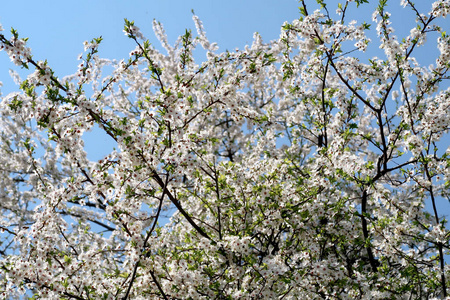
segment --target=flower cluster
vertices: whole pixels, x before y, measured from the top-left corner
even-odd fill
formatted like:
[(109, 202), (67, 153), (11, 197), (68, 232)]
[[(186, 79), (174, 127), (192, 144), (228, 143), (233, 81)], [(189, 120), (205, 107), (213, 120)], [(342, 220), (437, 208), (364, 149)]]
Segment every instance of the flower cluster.
[(28, 80), (30, 84), (41, 84), (46, 86), (46, 85), (50, 84), (52, 75), (52, 70), (47, 66), (45, 62), (41, 61), (39, 61), (38, 63), (37, 61), (38, 68), (34, 73), (28, 76)]
[[(29, 58), (31, 57), (31, 50), (26, 44), (27, 39), (19, 39), (18, 35), (13, 29), (13, 37), (9, 40), (6, 39), (3, 34), (0, 34), (0, 51), (5, 50), (8, 55), (14, 64), (20, 66), (27, 63)], [(0, 31), (4, 30), (0, 26)]]

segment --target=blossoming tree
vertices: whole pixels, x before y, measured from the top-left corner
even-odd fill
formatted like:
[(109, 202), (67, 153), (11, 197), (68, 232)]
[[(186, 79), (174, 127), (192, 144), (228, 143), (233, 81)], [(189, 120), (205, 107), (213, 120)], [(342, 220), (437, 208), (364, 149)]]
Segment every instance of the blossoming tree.
[[(449, 0), (436, 0), (426, 13), (407, 0), (401, 4), (417, 16), (409, 35), (402, 37), (394, 35), (386, 0), (381, 0), (374, 6), (358, 0), (332, 6), (320, 0), (321, 10), (314, 10), (304, 1), (300, 2), (300, 19), (283, 25), (279, 39), (265, 44), (257, 33), (252, 44), (241, 51), (218, 53), (217, 46), (208, 41), (200, 21), (194, 14), (197, 36), (186, 30), (174, 46), (168, 44), (162, 25), (154, 21), (154, 30), (165, 51), (157, 51), (132, 22), (125, 20), (124, 32), (135, 46), (128, 59), (117, 62), (99, 58), (100, 37), (86, 43), (77, 73), (61, 79), (45, 61), (34, 60), (25, 40), (13, 29), (11, 35), (0, 33), (0, 47), (16, 65), (33, 70), (20, 85), (20, 90), (1, 97), (0, 192), (0, 296), (10, 299), (33, 295), (34, 299), (292, 299), (374, 299), (447, 297), (450, 271), (444, 255), (449, 251), (449, 232), (444, 214), (436, 204), (449, 198), (450, 178), (450, 149), (445, 142), (450, 124), (450, 91), (448, 84), (450, 38), (438, 24), (450, 11)], [(97, 126), (117, 145), (115, 150), (98, 161), (89, 161), (83, 146), (83, 134)], [(425, 43), (437, 46), (437, 55), (429, 68), (420, 65), (414, 51)], [(374, 7), (372, 22), (348, 21), (349, 12)], [(366, 48), (380, 46), (381, 58), (364, 58)], [(192, 53), (200, 45), (207, 56), (203, 62), (196, 62)], [(106, 74), (104, 66), (113, 66), (113, 73)]]

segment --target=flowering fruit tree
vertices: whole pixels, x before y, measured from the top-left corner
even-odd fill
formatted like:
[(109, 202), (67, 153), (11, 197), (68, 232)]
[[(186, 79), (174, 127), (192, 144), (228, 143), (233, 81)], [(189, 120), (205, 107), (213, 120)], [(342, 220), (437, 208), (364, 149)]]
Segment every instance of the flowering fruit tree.
[[(449, 252), (450, 232), (438, 204), (448, 201), (450, 194), (450, 149), (448, 143), (450, 100), (449, 78), (450, 38), (441, 25), (450, 10), (449, 0), (435, 0), (427, 13), (408, 0), (402, 0), (403, 10), (415, 16), (414, 26), (404, 38), (395, 36), (386, 0), (379, 0), (375, 6), (366, 0), (347, 1), (334, 7), (319, 0), (320, 9), (314, 10), (304, 1), (300, 1), (300, 18), (283, 25), (279, 39), (265, 44), (257, 33), (252, 44), (239, 51), (219, 53), (216, 44), (209, 42), (199, 19), (193, 15), (197, 35), (188, 30), (171, 46), (160, 23), (154, 22), (154, 31), (165, 51), (155, 49), (132, 21), (125, 20), (124, 32), (135, 46), (128, 59), (117, 61), (99, 58), (100, 37), (87, 42), (76, 74), (59, 78), (46, 61), (34, 60), (25, 40), (13, 29), (10, 34), (0, 33), (0, 47), (16, 65), (33, 71), (20, 84), (20, 90), (1, 97), (0, 192), (0, 296), (11, 299), (29, 296), (35, 299), (386, 299), (402, 298), (413, 299), (445, 298), (449, 292), (449, 266), (444, 256)], [(99, 161), (88, 160), (82, 134), (95, 128), (107, 134), (117, 148)], [(423, 45), (435, 47), (431, 65), (425, 68), (414, 54)], [(348, 21), (348, 14), (373, 7), (372, 21)], [(207, 55), (203, 62), (197, 62), (193, 54), (201, 51)], [(373, 48), (380, 52), (381, 58), (366, 55)]]

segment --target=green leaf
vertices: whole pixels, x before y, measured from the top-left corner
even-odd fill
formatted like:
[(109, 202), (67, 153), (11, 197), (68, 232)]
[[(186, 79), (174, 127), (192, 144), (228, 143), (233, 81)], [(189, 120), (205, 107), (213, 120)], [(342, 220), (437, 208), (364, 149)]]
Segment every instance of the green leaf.
[(303, 7), (299, 7), (300, 12), (303, 16), (307, 16), (307, 12), (306, 11)]
[(368, 0), (356, 0), (357, 6), (358, 8), (359, 6), (360, 5), (365, 3), (369, 3), (369, 1)]

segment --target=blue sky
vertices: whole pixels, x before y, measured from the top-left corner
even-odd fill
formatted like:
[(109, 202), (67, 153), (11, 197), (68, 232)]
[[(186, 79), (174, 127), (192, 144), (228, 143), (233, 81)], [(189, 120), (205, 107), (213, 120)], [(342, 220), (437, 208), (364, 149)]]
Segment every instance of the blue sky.
[[(104, 39), (99, 53), (101, 57), (121, 59), (128, 57), (128, 53), (136, 46), (122, 33), (124, 17), (135, 22), (155, 46), (160, 46), (152, 32), (152, 20), (156, 19), (163, 24), (171, 44), (188, 28), (194, 29), (191, 10), (193, 9), (203, 22), (207, 35), (211, 42), (218, 42), (220, 51), (242, 48), (252, 42), (253, 32), (258, 31), (266, 41), (278, 38), (283, 21), (291, 21), (299, 17), (298, 7), (299, 3), (295, 0), (230, 0), (226, 1), (210, 0), (128, 0), (91, 0), (69, 1), (45, 0), (41, 1), (25, 1), (20, 8), (12, 1), (2, 1), (0, 13), (0, 22), (6, 30), (12, 27), (18, 30), (21, 36), (30, 38), (29, 43), (36, 60), (48, 60), (49, 64), (59, 77), (74, 73), (78, 64), (77, 57), (83, 50), (83, 41), (102, 35)], [(410, 9), (400, 11), (400, 1), (388, 1), (388, 10), (392, 12), (397, 35), (406, 36), (414, 23), (414, 16)], [(17, 89), (9, 77), (9, 68), (15, 68), (3, 52), (0, 56), (0, 80), (4, 85), (1, 90), (4, 94)], [(373, 1), (371, 5), (362, 5), (357, 9), (352, 5), (348, 19), (365, 20), (370, 22), (372, 9), (378, 1)], [(428, 48), (417, 49), (427, 65), (433, 61), (426, 61)], [(430, 9), (432, 1), (420, 1), (416, 4), (422, 8)], [(338, 1), (328, 1), (330, 13), (334, 14)], [(313, 5), (316, 1), (308, 0), (308, 5)], [(369, 51), (370, 56), (380, 54)], [(375, 32), (374, 25), (371, 31)]]
[[(282, 23), (287, 20), (291, 21), (298, 17), (298, 3), (294, 0), (268, 0), (264, 1), (250, 0), (213, 1), (209, 0), (189, 1), (177, 0), (165, 1), (125, 0), (63, 1), (49, 0), (45, 1), (25, 1), (27, 9), (19, 8), (11, 1), (3, 1), (0, 13), (0, 22), (6, 30), (12, 27), (18, 30), (21, 36), (30, 38), (29, 45), (32, 49), (35, 59), (42, 60), (46, 59), (58, 76), (74, 73), (78, 64), (77, 55), (83, 52), (83, 41), (102, 35), (104, 39), (99, 54), (102, 57), (119, 59), (128, 57), (128, 53), (136, 46), (123, 33), (124, 18), (135, 21), (136, 25), (141, 28), (143, 33), (155, 45), (159, 44), (153, 34), (152, 19), (161, 21), (172, 44), (188, 27), (195, 31), (191, 10), (193, 9), (203, 22), (208, 36), (212, 42), (218, 42), (220, 47), (219, 52), (227, 49), (242, 48), (252, 41), (254, 31), (260, 32), (265, 40), (278, 38)], [(12, 67), (7, 56), (3, 54), (0, 58), (0, 81), (4, 82), (3, 93), (13, 90), (12, 81), (9, 80), (8, 69)]]
[[(59, 78), (74, 73), (79, 63), (77, 56), (83, 52), (83, 42), (102, 35), (103, 40), (99, 53), (100, 57), (120, 59), (127, 58), (130, 51), (135, 47), (134, 43), (122, 33), (124, 17), (134, 21), (151, 43), (159, 48), (159, 43), (153, 34), (152, 19), (160, 21), (164, 26), (171, 44), (188, 28), (195, 30), (191, 10), (195, 12), (203, 22), (207, 36), (211, 42), (217, 42), (221, 51), (243, 48), (252, 42), (254, 32), (258, 31), (266, 42), (279, 37), (280, 28), (284, 21), (291, 21), (299, 17), (297, 0), (230, 0), (226, 1), (210, 0), (148, 0), (91, 0), (69, 1), (42, 0), (44, 1), (23, 1), (20, 8), (12, 1), (2, 1), (0, 13), (0, 22), (6, 30), (14, 26), (22, 37), (29, 37), (29, 45), (36, 60), (46, 60)], [(397, 36), (406, 36), (414, 24), (414, 16), (411, 10), (400, 10), (400, 1), (388, 1), (388, 8), (393, 14), (392, 18)], [(95, 131), (86, 135), (85, 148), (90, 159), (99, 159), (113, 147), (112, 141), (105, 135)], [(4, 95), (18, 88), (9, 77), (9, 68), (18, 69), (10, 61), (6, 54), (0, 51), (0, 81), (4, 83), (1, 91)], [(353, 6), (347, 20), (371, 21), (372, 7), (379, 1), (372, 1), (371, 6), (363, 5), (357, 10)], [(432, 63), (430, 51), (437, 51), (427, 46), (417, 49), (418, 61), (427, 65)], [(416, 1), (420, 7), (428, 9), (433, 1)], [(334, 13), (338, 1), (330, 1), (330, 13)], [(368, 56), (381, 56), (376, 48), (367, 52)], [(450, 27), (448, 18), (443, 26)], [(430, 38), (431, 45), (435, 44), (435, 38)], [(23, 78), (29, 73), (21, 73)], [(316, 1), (308, 0), (308, 4)], [(373, 34), (372, 41), (377, 38)], [(371, 31), (375, 32), (374, 25)]]
[[(0, 22), (5, 30), (5, 34), (9, 37), (7, 31), (12, 27), (18, 31), (21, 37), (29, 37), (28, 45), (31, 49), (35, 60), (47, 60), (50, 66), (59, 78), (76, 72), (78, 63), (77, 56), (83, 52), (83, 42), (102, 35), (103, 41), (99, 50), (99, 57), (118, 59), (128, 58), (129, 52), (135, 48), (135, 43), (123, 34), (124, 18), (134, 22), (155, 47), (161, 47), (153, 32), (152, 24), (153, 18), (163, 24), (171, 44), (190, 27), (195, 33), (195, 26), (192, 20), (192, 9), (202, 21), (209, 41), (219, 43), (219, 51), (232, 50), (252, 43), (254, 32), (259, 32), (265, 41), (278, 39), (283, 21), (291, 21), (299, 17), (297, 0), (247, 0), (243, 1), (237, 0), (222, 1), (204, 0), (189, 1), (183, 0), (160, 1), (130, 0), (99, 0), (63, 1), (47, 0), (45, 1), (26, 1), (27, 9), (20, 9), (11, 1), (3, 1), (0, 13)], [(98, 130), (85, 134), (85, 149), (90, 159), (97, 160), (109, 153), (114, 145), (110, 138)], [(9, 68), (17, 70), (24, 79), (29, 72), (25, 72), (11, 63), (6, 53), (0, 53), (0, 81), (4, 83), (0, 90), (3, 95), (19, 89), (10, 77)]]

